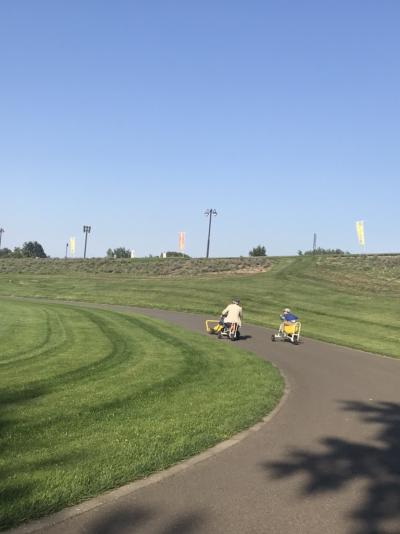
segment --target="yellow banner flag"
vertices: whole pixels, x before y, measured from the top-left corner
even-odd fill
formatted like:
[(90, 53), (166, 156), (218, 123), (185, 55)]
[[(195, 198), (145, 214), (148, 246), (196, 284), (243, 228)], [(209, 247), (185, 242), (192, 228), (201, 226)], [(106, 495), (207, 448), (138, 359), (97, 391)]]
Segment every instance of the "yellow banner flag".
[(74, 256), (75, 254), (75, 237), (70, 237), (69, 242), (69, 248), (70, 256)]
[(185, 232), (179, 232), (179, 249), (180, 251), (184, 251), (185, 245)]
[(364, 226), (364, 221), (356, 221), (356, 230), (359, 244), (362, 246), (365, 246)]

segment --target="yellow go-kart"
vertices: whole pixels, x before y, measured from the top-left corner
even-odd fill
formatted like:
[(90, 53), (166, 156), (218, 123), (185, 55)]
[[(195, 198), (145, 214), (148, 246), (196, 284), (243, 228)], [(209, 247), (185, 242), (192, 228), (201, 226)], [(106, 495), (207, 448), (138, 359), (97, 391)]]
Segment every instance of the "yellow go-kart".
[(225, 324), (222, 318), (219, 320), (206, 320), (205, 323), (206, 327), (206, 331), (211, 334), (216, 334), (219, 339), (225, 337), (233, 341), (234, 341), (240, 338), (240, 332), (239, 327), (237, 323), (230, 323), (229, 326)]
[(300, 339), (301, 323), (298, 321), (291, 323), (285, 323), (285, 322), (281, 324), (277, 333), (272, 335), (271, 338), (272, 341), (289, 341), (296, 345), (299, 344)]

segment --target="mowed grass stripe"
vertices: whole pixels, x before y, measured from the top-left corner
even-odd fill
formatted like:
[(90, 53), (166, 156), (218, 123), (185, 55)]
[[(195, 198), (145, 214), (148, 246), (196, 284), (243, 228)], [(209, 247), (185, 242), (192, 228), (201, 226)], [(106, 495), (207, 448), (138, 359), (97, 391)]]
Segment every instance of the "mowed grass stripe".
[[(291, 307), (302, 320), (302, 335), (399, 358), (400, 346), (398, 342), (400, 327), (397, 321), (400, 280), (400, 256), (387, 257), (341, 256), (316, 257), (310, 256), (271, 259), (271, 268), (266, 272), (253, 275), (203, 276), (171, 277), (146, 279), (117, 274), (91, 274), (77, 271), (66, 277), (61, 274), (0, 274), (0, 278), (3, 282), (0, 292), (10, 295), (33, 296), (152, 307), (207, 314), (212, 318), (217, 318), (225, 305), (236, 295), (240, 297), (244, 308), (244, 321), (265, 326), (277, 327), (279, 323), (279, 314), (284, 307)], [(212, 268), (213, 260), (207, 265)]]
[[(71, 343), (71, 335), (65, 331), (65, 326), (58, 312), (55, 310), (44, 309), (39, 311), (38, 321), (31, 321), (31, 329), (35, 328), (35, 334), (42, 335), (43, 340), (37, 340), (35, 346), (29, 346), (23, 351), (19, 346), (17, 354), (14, 346), (8, 359), (4, 359), (0, 361), (0, 368), (3, 369), (7, 366), (12, 367), (19, 372), (23, 371), (25, 365), (25, 361), (36, 359), (39, 365), (43, 365), (47, 361), (47, 357), (59, 352), (62, 348)], [(23, 321), (19, 320), (18, 333), (18, 338), (21, 343), (26, 343), (29, 338), (25, 330)], [(12, 338), (9, 343), (5, 339), (3, 343), (4, 351), (3, 357), (7, 356), (7, 348), (12, 347), (15, 342)], [(42, 312), (46, 319), (45, 328), (36, 328), (37, 324), (41, 322), (40, 312)], [(30, 370), (33, 362), (28, 362), (27, 365)]]
[[(43, 391), (50, 392), (80, 382), (82, 387), (86, 384), (93, 388), (93, 376), (98, 384), (103, 377), (108, 378), (110, 371), (129, 358), (129, 366), (131, 370), (141, 357), (141, 350), (132, 351), (133, 345), (132, 340), (128, 351), (125, 337), (120, 336), (112, 325), (115, 320), (112, 313), (106, 321), (96, 312), (79, 309), (75, 310), (72, 321), (68, 309), (62, 309), (57, 312), (63, 321), (63, 328), (71, 334), (71, 338), (66, 340), (61, 344), (55, 344), (52, 350), (48, 348), (40, 353), (41, 358), (29, 363), (17, 361), (15, 366), (9, 369), (7, 386), (3, 388), (0, 394), (0, 399), (4, 402), (20, 398), (36, 397)], [(132, 354), (135, 354), (136, 363), (133, 361)], [(75, 358), (76, 354), (80, 354), (81, 358)]]
[[(2, 321), (0, 331), (0, 335), (3, 341), (2, 348), (0, 355), (0, 365), (5, 365), (18, 359), (29, 358), (33, 356), (35, 352), (39, 351), (49, 344), (51, 335), (50, 318), (47, 309), (33, 310), (21, 310), (19, 306), (12, 306), (8, 307), (6, 312), (0, 301), (0, 312), (2, 316), (7, 312), (14, 319), (10, 321)], [(46, 327), (40, 329), (36, 329), (37, 321), (35, 317), (35, 313), (42, 315), (39, 319), (40, 323), (44, 324), (44, 318), (46, 323)], [(29, 337), (21, 335), (22, 331), (30, 332)]]
[[(62, 508), (111, 488), (164, 468), (209, 447), (257, 421), (275, 406), (283, 392), (283, 383), (276, 369), (251, 355), (238, 350), (231, 344), (221, 343), (145, 317), (41, 303), (8, 302), (4, 300), (0, 304), (8, 327), (1, 332), (11, 331), (18, 316), (35, 317), (36, 329), (43, 330), (38, 339), (44, 340), (44, 331), (50, 327), (45, 316), (58, 317), (71, 344), (66, 346), (55, 346), (53, 355), (46, 352), (41, 365), (37, 358), (16, 361), (16, 369), (6, 366), (0, 376), (1, 413), (0, 418), (0, 524), (3, 529)], [(19, 341), (20, 350), (32, 345), (30, 338), (33, 329), (27, 329)], [(0, 335), (0, 344), (11, 339)]]

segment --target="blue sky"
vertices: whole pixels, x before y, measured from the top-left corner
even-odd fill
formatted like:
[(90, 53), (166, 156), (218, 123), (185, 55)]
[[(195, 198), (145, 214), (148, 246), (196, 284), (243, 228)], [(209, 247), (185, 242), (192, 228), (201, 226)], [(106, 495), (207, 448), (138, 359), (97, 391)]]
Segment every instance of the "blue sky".
[(2, 246), (13, 248), (33, 239), (39, 241), (50, 256), (63, 256), (68, 237), (77, 236), (77, 256), (83, 255), (83, 225), (92, 225), (87, 256), (104, 256), (107, 249), (122, 246), (135, 249), (138, 257), (178, 249), (178, 231), (186, 231), (186, 252), (195, 257), (205, 256), (208, 224), (204, 211), (212, 207), (219, 213), (213, 221), (210, 256), (245, 256), (258, 243), (266, 246), (268, 255), (292, 254), (311, 248), (315, 231), (320, 246), (359, 252), (354, 221), (364, 219), (367, 252), (399, 251), (398, 224), (400, 189), (400, 1), (388, 0), (173, 1), (95, 0), (40, 1), (3, 0), (0, 4), (0, 177)]

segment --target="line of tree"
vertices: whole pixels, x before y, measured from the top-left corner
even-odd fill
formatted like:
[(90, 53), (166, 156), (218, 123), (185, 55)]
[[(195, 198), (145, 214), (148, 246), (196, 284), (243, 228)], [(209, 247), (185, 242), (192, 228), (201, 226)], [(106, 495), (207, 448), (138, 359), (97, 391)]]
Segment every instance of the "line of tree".
[(130, 258), (131, 256), (131, 252), (130, 250), (123, 247), (119, 247), (114, 249), (109, 248), (106, 253), (108, 258)]
[(166, 253), (166, 257), (170, 257), (185, 258), (190, 258), (190, 256), (184, 253), (180, 252), (171, 251), (167, 251)]
[(298, 251), (298, 255), (331, 255), (350, 254), (350, 252), (348, 251), (344, 251), (340, 249), (333, 249), (327, 248), (327, 249), (319, 247), (314, 250), (308, 250), (304, 251), (304, 252), (300, 250)]
[(259, 245), (250, 250), (249, 252), (249, 256), (255, 257), (266, 256), (266, 247), (264, 246)]
[(25, 242), (21, 247), (16, 247), (12, 250), (7, 248), (0, 249), (0, 257), (23, 258), (27, 257), (36, 258), (46, 258), (47, 256), (41, 244), (36, 241)]
[[(131, 251), (123, 247), (119, 247), (114, 249), (109, 248), (106, 254), (107, 258), (131, 258)], [(186, 258), (190, 258), (190, 256), (181, 252), (169, 251), (165, 253), (166, 258), (167, 257)], [(150, 253), (149, 257), (154, 257)], [(159, 256), (154, 256), (157, 257)]]

